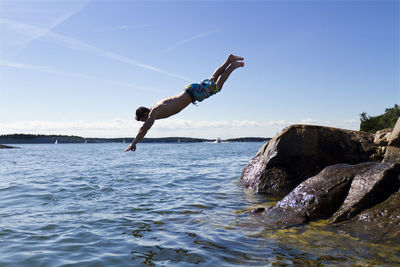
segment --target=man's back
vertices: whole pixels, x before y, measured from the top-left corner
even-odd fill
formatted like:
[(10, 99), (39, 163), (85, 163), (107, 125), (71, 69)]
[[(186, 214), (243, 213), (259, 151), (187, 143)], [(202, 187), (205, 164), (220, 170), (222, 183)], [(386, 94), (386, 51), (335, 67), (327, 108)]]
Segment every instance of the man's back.
[(186, 107), (191, 103), (191, 99), (190, 95), (185, 92), (182, 92), (181, 94), (174, 96), (166, 98), (158, 102), (150, 109), (150, 114), (148, 115), (152, 117), (155, 119), (161, 119), (169, 117), (177, 113), (178, 113)]

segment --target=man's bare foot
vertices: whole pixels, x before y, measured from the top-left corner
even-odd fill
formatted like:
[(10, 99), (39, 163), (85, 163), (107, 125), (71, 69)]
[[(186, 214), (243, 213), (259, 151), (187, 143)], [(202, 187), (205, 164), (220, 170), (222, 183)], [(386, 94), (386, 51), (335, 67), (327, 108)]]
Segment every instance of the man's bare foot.
[(235, 69), (241, 67), (245, 66), (244, 65), (244, 62), (234, 61), (236, 62), (232, 62), (230, 65), (231, 68)]
[(244, 60), (244, 58), (239, 56), (236, 56), (232, 54), (230, 54), (228, 58), (228, 60), (230, 63), (242, 60)]

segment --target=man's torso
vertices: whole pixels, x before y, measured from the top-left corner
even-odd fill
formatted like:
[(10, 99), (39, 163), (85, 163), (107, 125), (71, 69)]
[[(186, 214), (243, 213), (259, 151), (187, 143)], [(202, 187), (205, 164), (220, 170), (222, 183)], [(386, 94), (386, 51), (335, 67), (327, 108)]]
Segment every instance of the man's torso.
[(191, 98), (189, 94), (185, 92), (183, 92), (178, 95), (166, 98), (158, 102), (151, 108), (150, 113), (155, 119), (161, 119), (166, 118), (178, 113), (186, 107), (192, 102)]

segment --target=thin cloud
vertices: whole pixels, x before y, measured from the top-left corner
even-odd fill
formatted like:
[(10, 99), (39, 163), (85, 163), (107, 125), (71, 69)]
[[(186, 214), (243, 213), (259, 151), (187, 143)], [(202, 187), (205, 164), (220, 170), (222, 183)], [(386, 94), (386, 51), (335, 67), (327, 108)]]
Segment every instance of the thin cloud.
[(311, 118), (308, 118), (304, 119), (300, 120), (300, 122), (298, 123), (303, 124), (313, 124), (317, 123), (317, 121)]
[(48, 27), (43, 28), (43, 31), (35, 31), (35, 35), (27, 35), (28, 39), (27, 39), (23, 41), (18, 44), (20, 46), (19, 51), (20, 51), (25, 48), (28, 44), (46, 34), (54, 28), (60, 24), (66, 21), (74, 15), (78, 13), (88, 5), (91, 0), (87, 0), (83, 1), (76, 1), (77, 5), (74, 9), (66, 13), (61, 15), (61, 16), (56, 18), (55, 21), (50, 23), (46, 25)]
[(151, 24), (142, 24), (138, 25), (123, 25), (114, 27), (99, 29), (95, 29), (92, 31), (97, 32), (109, 32), (120, 31), (134, 29), (142, 28), (146, 28), (152, 26)]
[(60, 71), (48, 68), (48, 67), (43, 66), (26, 64), (6, 61), (2, 60), (1, 62), (0, 60), (0, 66), (15, 68), (26, 69), (39, 72), (59, 75), (72, 77), (77, 78), (88, 79), (103, 82), (105, 82), (116, 85), (121, 86), (132, 88), (137, 90), (146, 91), (159, 91), (153, 89), (136, 87), (131, 84), (113, 80), (99, 78), (94, 76), (87, 75), (76, 73)]
[(196, 35), (191, 37), (177, 42), (172, 45), (164, 50), (163, 53), (165, 53), (177, 48), (183, 45), (193, 41), (200, 38), (205, 37), (216, 32), (220, 31), (220, 29), (217, 29), (212, 31), (200, 33)]
[(87, 52), (93, 54), (104, 57), (138, 67), (149, 70), (186, 81), (191, 81), (191, 80), (181, 75), (173, 73), (148, 65), (133, 60), (112, 52), (107, 51), (86, 43), (64, 35), (57, 34), (49, 30), (41, 28), (36, 26), (25, 24), (18, 22), (6, 19), (0, 19), (0, 23), (5, 24), (13, 30), (18, 33), (32, 38), (39, 38), (51, 42), (59, 44), (61, 46), (74, 50)]
[[(360, 129), (359, 128), (359, 124), (360, 124), (359, 120), (354, 119), (350, 119), (339, 121), (321, 121), (310, 118), (306, 118), (299, 121), (294, 124), (307, 124), (323, 126), (338, 128), (356, 130)], [(288, 122), (287, 125), (288, 126), (294, 123), (290, 122)]]

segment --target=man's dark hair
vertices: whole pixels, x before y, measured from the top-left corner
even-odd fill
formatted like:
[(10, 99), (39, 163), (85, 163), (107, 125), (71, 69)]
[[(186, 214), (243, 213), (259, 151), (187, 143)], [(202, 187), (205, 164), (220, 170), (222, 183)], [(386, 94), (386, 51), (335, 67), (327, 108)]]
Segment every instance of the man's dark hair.
[(150, 112), (150, 110), (148, 108), (144, 107), (139, 107), (136, 111), (136, 120), (138, 120), (139, 122), (139, 120), (144, 118), (146, 117), (146, 113)]

